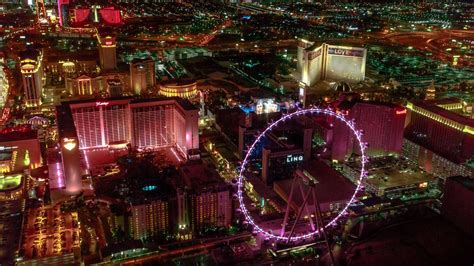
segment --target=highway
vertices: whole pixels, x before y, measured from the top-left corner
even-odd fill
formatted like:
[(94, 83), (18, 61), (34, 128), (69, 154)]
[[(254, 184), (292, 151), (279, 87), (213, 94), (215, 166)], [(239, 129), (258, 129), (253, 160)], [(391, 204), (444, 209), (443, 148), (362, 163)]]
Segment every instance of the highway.
[(140, 265), (144, 263), (148, 263), (155, 262), (161, 260), (178, 256), (182, 256), (194, 254), (203, 254), (207, 253), (210, 249), (215, 248), (223, 244), (227, 244), (231, 242), (240, 241), (245, 241), (251, 238), (251, 233), (245, 232), (234, 236), (230, 236), (223, 238), (218, 238), (210, 240), (207, 243), (206, 240), (201, 240), (201, 243), (194, 245), (177, 249), (166, 251), (160, 251), (150, 252), (139, 257), (113, 261), (111, 262), (104, 262), (95, 265), (109, 265), (113, 264), (118, 265)]
[[(439, 60), (444, 62), (451, 63), (453, 59), (454, 54), (450, 53), (444, 49), (432, 44), (436, 41), (441, 41), (441, 43), (445, 43), (455, 38), (468, 39), (474, 39), (474, 31), (456, 30), (441, 30), (443, 31), (427, 32), (395, 32), (382, 36), (378, 36), (383, 40), (389, 43), (407, 46), (411, 46), (419, 50), (433, 53), (433, 56)], [(457, 65), (474, 66), (474, 62), (465, 59), (460, 57)]]

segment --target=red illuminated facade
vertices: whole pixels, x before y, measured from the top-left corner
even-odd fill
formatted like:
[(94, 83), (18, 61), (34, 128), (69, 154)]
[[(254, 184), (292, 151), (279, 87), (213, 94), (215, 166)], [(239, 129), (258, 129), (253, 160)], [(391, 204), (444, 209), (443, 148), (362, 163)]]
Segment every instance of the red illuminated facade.
[(113, 7), (104, 7), (99, 11), (100, 17), (101, 15), (102, 21), (106, 24), (112, 24), (112, 25), (121, 23), (121, 15), (120, 10), (118, 10)]
[(408, 102), (407, 106), (408, 112), (407, 123), (405, 134), (404, 155), (416, 161), (425, 170), (443, 179), (455, 175), (474, 176), (474, 168), (467, 163), (474, 158), (474, 120), (443, 108), (434, 101), (426, 101), (422, 102)]
[[(392, 153), (402, 153), (404, 125), (406, 116), (406, 111), (403, 107), (391, 104), (371, 103), (364, 103), (360, 102), (355, 104), (352, 108), (340, 111), (345, 112), (351, 119), (355, 119), (358, 129), (363, 130), (364, 134), (364, 141), (368, 143), (367, 154), (371, 156), (375, 156), (386, 155)], [(350, 133), (347, 127), (338, 121), (334, 121), (334, 127), (332, 151), (332, 158), (335, 160), (344, 160), (345, 157), (353, 153), (360, 154), (358, 145), (355, 145), (354, 138)]]
[(111, 6), (104, 7), (99, 5), (85, 6), (78, 6), (67, 8), (69, 5), (65, 0), (59, 1), (61, 6), (60, 11), (62, 13), (62, 17), (60, 17), (60, 23), (69, 23), (73, 26), (79, 27), (88, 24), (93, 24), (107, 25), (111, 26), (118, 25), (122, 23), (122, 15), (119, 9), (115, 9), (115, 7)]
[(407, 127), (405, 133), (406, 138), (456, 163), (463, 163), (472, 158), (474, 151), (474, 120), (463, 116), (442, 108), (433, 103), (425, 102), (408, 103), (409, 112)]
[(71, 15), (71, 24), (74, 26), (81, 26), (89, 22), (91, 16), (91, 12), (90, 8), (86, 7), (79, 7), (75, 8), (70, 11)]
[(122, 21), (121, 12), (113, 7), (109, 7), (93, 6), (91, 7), (77, 6), (70, 9), (69, 12), (69, 20), (72, 26), (82, 26), (86, 24), (95, 23), (99, 23), (103, 25), (111, 25), (111, 26), (120, 24)]

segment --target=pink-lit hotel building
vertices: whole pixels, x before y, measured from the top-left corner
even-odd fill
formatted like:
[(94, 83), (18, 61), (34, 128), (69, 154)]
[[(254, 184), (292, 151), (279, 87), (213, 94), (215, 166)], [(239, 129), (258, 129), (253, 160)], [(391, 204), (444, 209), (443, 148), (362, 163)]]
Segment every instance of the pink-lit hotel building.
[(116, 155), (124, 154), (129, 147), (140, 151), (144, 150), (149, 151), (169, 148), (179, 161), (195, 158), (199, 156), (198, 115), (198, 109), (192, 105), (189, 101), (175, 98), (155, 99), (134, 99), (130, 97), (96, 100), (85, 100), (65, 102), (58, 108), (58, 127), (61, 144), (62, 163), (66, 190), (77, 194), (78, 188), (82, 186), (78, 174), (85, 168), (91, 170), (91, 166), (112, 163), (116, 159)]
[(89, 149), (106, 147), (111, 148), (129, 145), (139, 150), (144, 149), (157, 149), (169, 147), (175, 147), (186, 160), (199, 147), (198, 130), (198, 109), (186, 101), (178, 99), (153, 100), (135, 100), (128, 98), (96, 101), (85, 101), (69, 102), (79, 141), (79, 149)]

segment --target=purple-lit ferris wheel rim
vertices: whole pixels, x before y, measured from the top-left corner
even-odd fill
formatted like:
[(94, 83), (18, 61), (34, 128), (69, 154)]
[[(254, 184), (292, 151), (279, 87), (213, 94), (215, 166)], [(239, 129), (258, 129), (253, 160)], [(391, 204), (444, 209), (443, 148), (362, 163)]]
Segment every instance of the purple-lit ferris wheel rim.
[(276, 235), (268, 232), (255, 223), (248, 211), (243, 201), (243, 190), (244, 172), (250, 156), (254, 150), (256, 146), (265, 135), (281, 123), (301, 115), (312, 114), (323, 114), (331, 116), (345, 123), (349, 127), (356, 138), (361, 151), (361, 165), (360, 174), (358, 179), (356, 188), (350, 200), (338, 214), (337, 216), (324, 226), (326, 228), (334, 224), (346, 213), (349, 206), (354, 202), (357, 195), (362, 190), (362, 182), (367, 173), (365, 169), (365, 165), (367, 162), (367, 158), (365, 154), (366, 145), (362, 140), (362, 131), (356, 129), (354, 121), (346, 119), (346, 117), (337, 113), (330, 109), (323, 109), (315, 107), (305, 109), (301, 109), (295, 112), (285, 115), (276, 121), (271, 123), (264, 131), (259, 134), (248, 150), (242, 162), (237, 183), (238, 189), (237, 194), (241, 210), (244, 215), (247, 222), (253, 226), (254, 230), (265, 235), (266, 237), (278, 240), (289, 241), (297, 241), (310, 238), (314, 236), (320, 232), (320, 228), (316, 229), (316, 230), (302, 235), (294, 236), (289, 239), (289, 237)]

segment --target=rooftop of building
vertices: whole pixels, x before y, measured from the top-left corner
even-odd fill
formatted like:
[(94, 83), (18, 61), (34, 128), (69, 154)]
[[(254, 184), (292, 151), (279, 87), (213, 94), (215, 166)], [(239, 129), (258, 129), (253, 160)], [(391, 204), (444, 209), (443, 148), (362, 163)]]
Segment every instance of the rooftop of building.
[(77, 136), (76, 129), (73, 118), (70, 106), (69, 104), (64, 104), (56, 106), (56, 114), (58, 130), (59, 136), (62, 138), (66, 137), (69, 138), (76, 138)]
[(356, 106), (365, 106), (363, 105), (370, 106), (377, 106), (391, 108), (396, 108), (401, 110), (405, 108), (404, 107), (400, 105), (388, 102), (372, 101), (364, 101), (360, 99), (357, 97), (353, 97), (347, 98), (345, 97), (335, 102), (336, 108), (346, 110), (351, 109)]
[(372, 101), (359, 101), (361, 102), (357, 102), (356, 105), (373, 105), (386, 107), (391, 108), (396, 108), (405, 109), (401, 105), (388, 102)]
[[(378, 189), (382, 189), (382, 190), (413, 185), (418, 185), (422, 183), (431, 183), (436, 181), (436, 178), (432, 175), (420, 170), (415, 163), (403, 157), (389, 156), (384, 157), (375, 157), (371, 158), (366, 166), (369, 175), (365, 180), (368, 184)], [(347, 163), (352, 169), (360, 169), (360, 161), (356, 161)]]
[[(303, 169), (305, 170), (317, 180), (316, 187), (316, 194), (320, 203), (325, 203), (347, 201), (350, 199), (355, 189), (355, 185), (323, 161), (314, 160), (308, 162), (303, 165)], [(287, 198), (291, 189), (292, 179), (287, 179), (274, 182), (274, 189), (282, 191), (285, 195), (282, 196)], [(300, 192), (299, 193), (294, 194), (294, 201), (297, 206), (301, 206), (303, 202), (303, 198)], [(303, 188), (306, 192), (307, 186)]]
[(196, 80), (192, 78), (184, 77), (183, 78), (173, 79), (168, 80), (160, 82), (160, 85), (167, 86), (184, 86), (191, 85), (197, 82), (196, 81)]
[(305, 129), (304, 125), (300, 123), (299, 124), (297, 120), (293, 120), (280, 125), (276, 129), (268, 133), (264, 146), (266, 149), (270, 149), (272, 152), (287, 151), (296, 149), (300, 149), (303, 143), (302, 142), (303, 134), (302, 129)]
[(130, 104), (150, 102), (159, 101), (173, 100), (177, 102), (183, 109), (188, 110), (195, 110), (197, 109), (189, 100), (176, 97), (172, 97), (158, 96), (150, 98), (135, 98), (131, 96), (121, 96), (119, 97), (113, 97), (97, 99), (98, 98), (90, 99), (82, 99), (62, 102), (62, 106), (68, 106), (72, 104), (90, 103), (97, 102), (110, 102), (122, 100), (127, 100)]
[(222, 190), (225, 189), (229, 189), (228, 184), (225, 183), (214, 168), (209, 165), (205, 164), (201, 161), (190, 161), (185, 165), (181, 166), (179, 170), (180, 175), (183, 181), (183, 185), (188, 188), (197, 191)]
[(382, 171), (378, 171), (375, 173), (371, 172), (374, 176), (374, 177), (366, 179), (366, 183), (371, 185), (375, 187), (380, 190), (384, 190), (392, 188), (403, 187), (413, 185), (419, 185), (423, 183), (433, 182), (437, 181), (435, 177), (431, 175), (417, 171), (411, 171), (403, 172), (396, 169), (385, 169)]
[(187, 99), (175, 98), (174, 98), (181, 107), (186, 110), (198, 110), (198, 108)]
[(324, 43), (319, 42), (315, 42), (304, 50), (308, 51), (312, 51), (316, 49), (322, 45)]
[(118, 97), (100, 98), (93, 98), (83, 99), (71, 100), (65, 101), (60, 104), (65, 105), (67, 105), (85, 103), (89, 103), (101, 101), (108, 101), (123, 100), (127, 100), (132, 101), (134, 98), (131, 96), (122, 96)]
[(421, 101), (417, 101), (412, 103), (414, 105), (424, 109), (428, 111), (439, 115), (447, 119), (449, 119), (458, 123), (472, 127), (474, 127), (474, 120), (454, 112), (445, 109), (436, 105), (435, 102)]

